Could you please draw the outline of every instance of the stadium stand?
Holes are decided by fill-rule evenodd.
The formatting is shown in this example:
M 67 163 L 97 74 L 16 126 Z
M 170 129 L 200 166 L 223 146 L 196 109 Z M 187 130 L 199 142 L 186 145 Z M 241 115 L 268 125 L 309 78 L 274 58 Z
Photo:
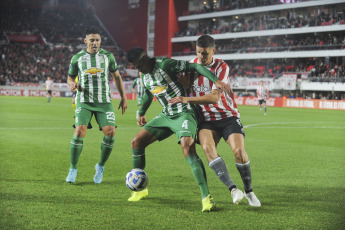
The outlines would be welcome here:
M 231 68 L 230 76 L 234 79 L 239 78 L 269 78 L 277 80 L 287 73 L 296 74 L 298 81 L 321 82 L 345 82 L 345 59 L 344 55 L 345 43 L 344 28 L 345 16 L 345 2 L 340 0 L 298 1 L 254 1 L 215 1 L 190 0 L 189 9 L 179 16 L 179 30 L 172 39 L 173 49 L 172 58 L 189 60 L 195 56 L 195 42 L 201 34 L 210 34 L 215 38 L 217 49 L 215 57 L 225 60 Z M 243 94 L 243 89 L 237 88 L 233 85 L 235 92 L 240 90 Z M 289 93 L 298 94 L 297 90 L 293 90 Z M 342 92 L 340 97 L 345 98 L 344 92 Z M 285 94 L 281 91 L 279 95 Z M 199 4 L 203 5 L 202 9 Z
M 33 1 L 27 4 L 18 1 L 13 1 L 12 4 L 6 4 L 0 8 L 0 17 L 1 21 L 0 28 L 2 32 L 0 38 L 1 63 L 0 70 L 0 85 L 10 85 L 16 82 L 39 83 L 44 82 L 47 76 L 51 76 L 55 83 L 65 83 L 67 80 L 67 74 L 69 63 L 71 58 L 76 52 L 84 47 L 83 35 L 87 27 L 91 26 L 103 28 L 92 9 L 85 6 L 81 7 L 77 1 L 70 1 L 58 6 L 49 6 L 35 5 Z M 129 67 L 125 59 L 125 52 L 120 49 L 104 28 L 101 32 L 102 40 L 102 46 L 113 53 L 117 61 L 120 72 L 125 80 L 127 76 L 124 70 Z

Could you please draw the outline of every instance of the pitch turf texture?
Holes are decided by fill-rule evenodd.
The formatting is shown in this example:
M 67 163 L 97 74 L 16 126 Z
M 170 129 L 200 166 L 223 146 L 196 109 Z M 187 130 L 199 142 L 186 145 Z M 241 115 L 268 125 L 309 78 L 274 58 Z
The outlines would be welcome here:
M 135 115 L 137 107 L 135 101 L 129 101 L 128 109 L 124 117 L 117 109 L 119 100 L 113 101 L 118 126 L 114 149 L 106 165 L 103 183 L 97 185 L 93 182 L 94 168 L 100 156 L 100 143 L 104 134 L 95 128 L 88 131 L 78 166 L 78 175 L 76 183 L 72 185 L 65 182 L 69 166 L 69 147 L 73 132 L 73 114 L 70 98 L 53 98 L 51 103 L 47 103 L 45 98 L 9 97 L 1 96 L 0 101 L 0 194 L 0 229 L 345 229 L 345 223 L 345 111 L 340 111 L 282 108 L 269 108 L 267 117 L 255 106 L 240 106 L 241 117 L 246 133 L 245 145 L 251 161 L 253 189 L 263 205 L 259 208 L 250 207 L 245 199 L 237 206 L 232 203 L 231 195 L 209 167 L 200 146 L 196 148 L 206 167 L 210 191 L 217 205 L 216 211 L 202 214 L 200 193 L 188 165 L 184 159 L 179 145 L 175 136 L 149 146 L 146 151 L 146 171 L 149 177 L 149 196 L 144 200 L 132 203 L 127 201 L 131 191 L 125 186 L 125 175 L 132 167 L 131 140 L 140 129 L 136 124 Z M 222 140 L 218 147 L 219 152 L 227 164 L 230 173 L 235 183 L 243 190 L 243 185 L 235 165 L 234 157 L 229 147 Z M 155 101 L 148 112 L 147 118 L 151 119 L 161 111 L 161 106 Z M 93 127 L 97 126 L 93 119 Z

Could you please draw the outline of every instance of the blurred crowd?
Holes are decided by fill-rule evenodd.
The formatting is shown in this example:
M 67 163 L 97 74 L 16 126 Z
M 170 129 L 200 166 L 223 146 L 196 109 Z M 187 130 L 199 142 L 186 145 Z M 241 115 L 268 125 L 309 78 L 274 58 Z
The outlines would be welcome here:
M 279 59 L 280 60 L 275 59 L 273 60 L 259 61 L 249 62 L 240 62 L 226 61 L 230 68 L 230 77 L 244 77 L 275 78 L 281 77 L 283 73 L 298 73 L 299 78 L 301 78 L 301 74 L 306 74 L 310 81 L 325 82 L 345 82 L 345 66 L 336 62 L 336 60 L 329 60 L 327 64 L 325 60 L 319 59 L 312 60 L 310 59 L 289 59 L 285 60 Z
M 83 44 L 83 37 L 86 27 L 93 27 L 102 28 L 96 19 L 92 8 L 87 9 L 65 8 L 45 8 L 33 7 L 29 8 L 19 7 L 13 7 L 5 8 L 0 8 L 0 31 L 10 34 L 15 33 L 34 35 L 42 35 L 48 43 L 53 43 L 70 44 L 74 45 Z M 114 41 L 110 38 L 104 30 L 100 30 L 103 45 L 116 45 Z M 1 39 L 2 41 L 6 39 L 3 33 Z
M 69 65 L 72 56 L 81 49 L 74 46 L 58 46 L 22 43 L 11 43 L 4 45 L 0 45 L 0 51 L 1 55 L 0 60 L 0 85 L 10 85 L 15 82 L 43 83 L 49 75 L 56 83 L 66 83 Z M 116 48 L 105 48 L 109 51 L 112 52 L 118 64 L 118 68 L 124 79 L 128 77 L 125 70 L 128 66 L 125 53 L 121 50 Z
M 309 12 L 305 12 L 298 14 L 294 12 L 286 11 L 285 16 L 278 15 L 273 12 L 269 13 L 261 14 L 246 15 L 225 17 L 218 19 L 207 19 L 199 20 L 188 26 L 175 34 L 176 37 L 191 36 L 195 36 L 205 34 L 218 34 L 242 32 L 256 31 L 281 29 L 297 28 L 319 26 L 328 26 L 336 24 L 345 24 L 345 7 L 341 13 L 334 14 L 326 9 L 319 9 L 315 11 L 319 13 L 313 14 Z
M 343 32 L 339 33 L 336 32 L 331 34 L 327 33 L 309 34 L 305 34 L 289 36 L 280 36 L 258 37 L 247 38 L 237 39 L 232 39 L 216 40 L 216 54 L 244 53 L 267 52 L 295 51 L 322 50 L 345 49 L 345 36 Z M 174 52 L 173 55 L 176 56 L 191 55 L 195 53 L 194 48 L 196 43 L 192 43 L 189 48 L 187 48 L 180 52 Z
M 277 5 L 287 3 L 293 3 L 309 1 L 310 0 L 254 0 L 229 0 L 217 1 L 219 2 L 212 0 L 199 0 L 199 3 L 195 3 L 199 6 L 199 9 L 192 11 L 188 11 L 188 10 L 183 12 L 183 16 L 198 14 L 208 13 L 213 12 L 217 12 L 229 10 L 233 10 L 249 8 L 266 6 Z

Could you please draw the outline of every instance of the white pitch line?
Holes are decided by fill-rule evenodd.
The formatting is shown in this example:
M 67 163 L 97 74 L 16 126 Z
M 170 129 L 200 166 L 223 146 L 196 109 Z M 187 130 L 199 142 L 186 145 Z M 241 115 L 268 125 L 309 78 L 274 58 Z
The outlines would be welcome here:
M 331 124 L 338 123 L 345 123 L 343 122 L 272 122 L 270 123 L 263 123 L 253 124 L 245 125 L 244 128 L 251 128 L 255 126 L 272 125 L 291 124 L 304 124 L 308 123 L 312 124 L 316 124 L 333 123 Z M 314 126 L 307 127 L 303 126 L 303 128 L 319 128 Z M 271 127 L 274 128 L 284 128 L 282 127 Z M 334 128 L 332 127 L 327 127 L 323 126 L 323 127 L 328 128 Z M 291 127 L 294 128 L 300 128 L 298 127 Z M 268 127 L 263 127 L 266 128 L 270 128 Z M 343 128 L 344 127 L 339 127 L 341 128 Z M 334 127 L 337 128 L 339 128 L 338 127 Z

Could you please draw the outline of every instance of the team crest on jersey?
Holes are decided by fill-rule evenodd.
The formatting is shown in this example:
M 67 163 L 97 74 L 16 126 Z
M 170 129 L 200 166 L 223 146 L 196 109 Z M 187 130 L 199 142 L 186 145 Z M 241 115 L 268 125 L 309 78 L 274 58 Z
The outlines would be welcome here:
M 100 63 L 104 63 L 105 61 L 103 56 L 99 56 L 99 61 Z
M 166 92 L 166 87 L 164 86 L 156 86 L 154 90 L 150 91 L 152 92 L 152 94 L 156 95 Z
M 103 69 L 101 68 L 91 68 L 84 71 L 86 72 L 84 73 L 94 75 L 98 73 L 103 73 Z

